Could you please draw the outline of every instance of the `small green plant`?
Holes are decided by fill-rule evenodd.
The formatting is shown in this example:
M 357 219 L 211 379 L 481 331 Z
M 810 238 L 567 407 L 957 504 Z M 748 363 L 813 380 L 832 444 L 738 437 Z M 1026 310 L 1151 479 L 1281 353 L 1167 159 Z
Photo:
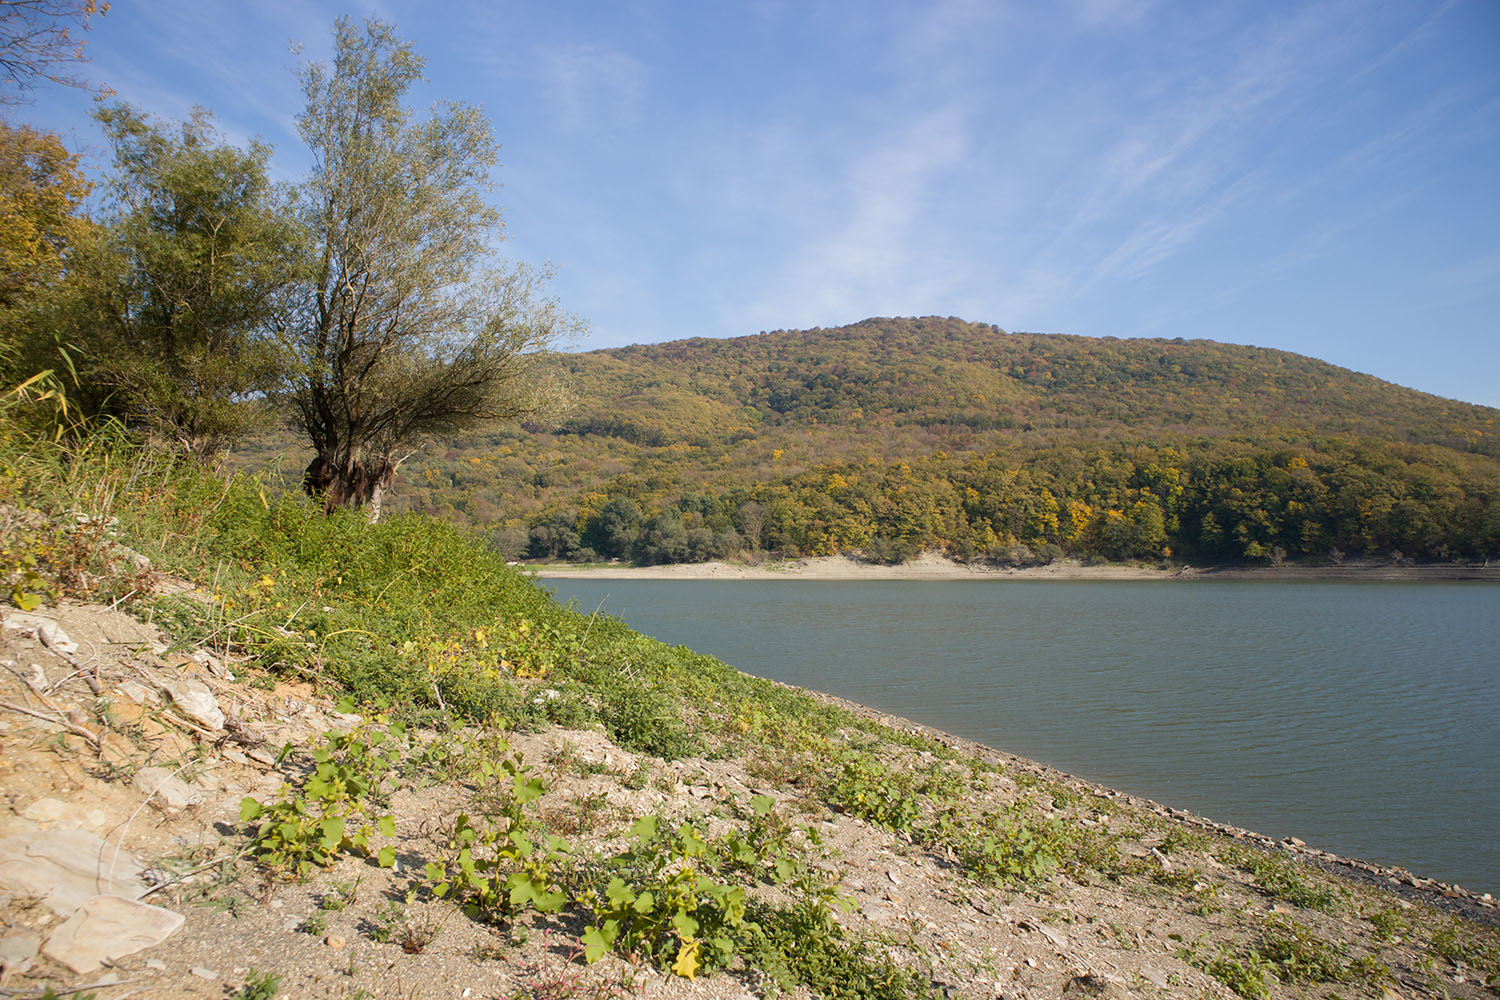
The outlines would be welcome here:
M 491 791 L 486 816 L 477 822 L 465 812 L 456 817 L 446 835 L 446 854 L 440 862 L 429 862 L 424 870 L 438 897 L 454 896 L 472 918 L 507 919 L 528 908 L 545 913 L 557 912 L 568 900 L 559 883 L 561 868 L 569 849 L 557 836 L 533 837 L 527 807 L 545 792 L 543 781 L 528 770 L 519 754 L 509 756 L 481 758 L 478 762 L 477 783 Z M 501 739 L 494 746 L 509 749 Z
M 257 974 L 253 969 L 247 973 L 247 978 L 244 984 L 232 996 L 232 1000 L 276 1000 L 282 977 L 271 973 Z
M 1232 952 L 1224 947 L 1213 957 L 1205 959 L 1190 953 L 1186 957 L 1194 964 L 1247 1000 L 1268 1000 L 1271 995 L 1266 980 L 1273 972 L 1271 964 L 1253 951 Z
M 386 731 L 361 729 L 348 734 L 331 731 L 324 735 L 323 743 L 313 751 L 314 773 L 297 789 L 284 785 L 277 799 L 268 805 L 248 796 L 241 801 L 241 821 L 258 823 L 252 837 L 252 850 L 262 864 L 301 878 L 315 866 L 328 866 L 344 851 L 358 851 L 369 856 L 376 831 L 388 838 L 395 834 L 393 815 L 371 816 L 381 778 L 394 770 L 400 751 L 394 739 L 387 744 Z M 396 849 L 388 845 L 373 853 L 383 867 L 392 866 Z
M 1385 908 L 1367 916 L 1376 933 L 1377 938 L 1382 941 L 1391 942 L 1410 934 L 1412 930 L 1412 923 L 1396 908 Z
M 745 952 L 749 962 L 764 971 L 780 989 L 792 993 L 799 985 L 828 1000 L 925 1000 L 941 996 L 918 971 L 900 966 L 868 940 L 854 936 L 842 928 L 827 909 L 805 901 L 789 906 L 774 906 L 763 903 L 752 904 Z
M 890 830 L 908 831 L 921 813 L 920 801 L 912 775 L 889 768 L 866 753 L 855 753 L 848 757 L 829 791 L 829 801 L 844 811 Z
M 327 916 L 322 912 L 318 912 L 308 916 L 298 925 L 298 929 L 302 932 L 316 937 L 320 937 L 327 933 Z
M 1271 853 L 1230 844 L 1220 854 L 1221 859 L 1251 874 L 1257 887 L 1272 896 L 1297 906 L 1333 914 L 1346 906 L 1348 895 L 1327 886 L 1315 884 L 1308 876 L 1308 872 L 1291 857 L 1278 851 Z
M 1432 951 L 1452 963 L 1462 963 L 1484 975 L 1487 985 L 1500 985 L 1500 935 L 1491 934 L 1490 940 L 1484 940 L 1477 930 L 1467 928 L 1457 921 L 1452 921 L 1432 934 Z
M 318 901 L 318 905 L 321 910 L 333 912 L 341 911 L 356 902 L 358 897 L 358 890 L 363 878 L 357 878 L 350 881 L 334 881 L 330 890 L 322 895 Z
M 642 959 L 687 978 L 695 978 L 699 971 L 723 967 L 734 955 L 745 928 L 746 893 L 744 887 L 716 881 L 708 872 L 711 846 L 698 830 L 687 823 L 675 829 L 661 824 L 656 815 L 640 818 L 629 831 L 635 846 L 610 861 L 607 870 L 617 873 L 603 886 L 586 891 L 581 901 L 596 917 L 583 936 L 586 960 L 592 963 L 611 950 Z

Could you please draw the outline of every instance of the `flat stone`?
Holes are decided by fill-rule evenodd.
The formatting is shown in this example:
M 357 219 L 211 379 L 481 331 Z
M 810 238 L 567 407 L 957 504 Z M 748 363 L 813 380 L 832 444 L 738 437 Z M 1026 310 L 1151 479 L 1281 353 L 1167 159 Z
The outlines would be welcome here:
M 55 826 L 72 827 L 96 833 L 102 832 L 109 819 L 108 813 L 99 809 L 90 809 L 76 803 L 66 802 L 53 798 L 43 798 L 33 802 L 21 810 L 19 814 L 36 825 L 40 829 L 48 829 Z
M 893 907 L 879 900 L 872 899 L 865 902 L 861 908 L 861 912 L 868 921 L 877 924 L 886 924 L 895 920 L 897 915 Z
M 117 685 L 116 690 L 131 701 L 141 705 L 156 705 L 160 703 L 160 698 L 156 692 L 141 682 L 133 680 L 125 680 Z
M 115 849 L 95 835 L 83 830 L 60 828 L 41 834 L 33 833 L 13 836 L 0 840 L 0 889 L 19 895 L 38 897 L 55 913 L 66 916 L 95 896 L 108 894 L 128 899 L 137 899 L 147 888 L 140 876 L 140 866 L 129 853 Z
M 223 730 L 224 724 L 224 716 L 209 688 L 202 681 L 191 678 L 169 682 L 161 688 L 172 698 L 175 705 L 187 717 L 213 731 Z
M 210 981 L 218 980 L 219 975 L 216 971 L 200 966 L 194 966 L 189 969 L 190 974 L 196 977 Z
M 139 790 L 156 798 L 172 808 L 182 808 L 201 803 L 205 797 L 201 791 L 190 786 L 169 769 L 160 767 L 147 767 L 137 772 L 133 779 L 133 785 Z
M 50 934 L 43 949 L 43 954 L 80 974 L 91 971 L 109 960 L 115 960 L 159 943 L 176 931 L 184 923 L 184 916 L 173 911 L 114 896 L 101 895 L 88 900 L 60 926 Z
M 39 952 L 41 944 L 41 937 L 39 933 L 24 930 L 13 932 L 0 938 L 0 968 L 7 972 L 21 973 L 30 968 Z
M 274 766 L 277 761 L 277 752 L 264 747 L 259 747 L 250 750 L 247 755 L 250 759 L 268 766 Z

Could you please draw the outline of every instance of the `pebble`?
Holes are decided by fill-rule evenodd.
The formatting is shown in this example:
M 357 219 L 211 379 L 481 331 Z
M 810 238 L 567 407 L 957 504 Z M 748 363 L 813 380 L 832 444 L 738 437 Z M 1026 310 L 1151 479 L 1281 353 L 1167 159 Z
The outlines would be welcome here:
M 190 974 L 194 976 L 205 980 L 212 981 L 219 979 L 219 973 L 213 970 L 199 966 L 194 966 L 189 969 Z
M 329 947 L 335 949 L 340 949 L 345 946 L 346 940 L 341 936 L 334 934 L 329 934 L 324 939 L 324 944 Z

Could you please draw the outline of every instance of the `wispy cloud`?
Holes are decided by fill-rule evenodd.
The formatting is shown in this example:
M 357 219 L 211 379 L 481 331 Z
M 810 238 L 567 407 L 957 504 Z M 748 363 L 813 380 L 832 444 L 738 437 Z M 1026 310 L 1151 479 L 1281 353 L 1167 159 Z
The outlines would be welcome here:
M 547 48 L 538 53 L 538 70 L 543 93 L 551 104 L 561 124 L 574 131 L 627 126 L 638 118 L 647 87 L 647 69 L 640 60 L 621 51 L 594 44 L 572 44 Z
M 934 282 L 933 268 L 921 264 L 919 257 L 934 250 L 930 243 L 917 243 L 913 232 L 922 219 L 938 175 L 961 159 L 968 145 L 964 112 L 958 108 L 950 108 L 916 117 L 847 167 L 847 193 L 842 210 L 836 210 L 832 236 L 811 242 L 795 253 L 770 301 L 762 302 L 756 312 L 764 317 L 791 311 L 806 315 L 848 315 L 879 311 L 879 303 L 891 301 L 893 294 L 921 298 L 921 284 Z

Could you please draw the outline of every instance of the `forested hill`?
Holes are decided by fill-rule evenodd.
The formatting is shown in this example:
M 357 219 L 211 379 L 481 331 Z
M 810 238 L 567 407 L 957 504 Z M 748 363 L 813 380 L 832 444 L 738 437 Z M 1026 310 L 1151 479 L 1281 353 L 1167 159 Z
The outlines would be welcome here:
M 1023 564 L 1070 556 L 1116 560 L 1186 559 L 1215 563 L 1376 559 L 1473 560 L 1500 556 L 1500 411 L 1416 392 L 1294 353 L 1196 340 L 1126 340 L 1018 333 L 954 319 L 873 319 L 838 329 L 774 332 L 727 340 L 698 339 L 561 356 L 574 405 L 551 422 L 474 435 L 431 449 L 406 464 L 394 502 L 483 526 L 505 552 L 518 556 L 663 562 L 741 556 L 852 553 L 894 561 L 934 547 L 959 557 Z
M 566 432 L 610 434 L 646 444 L 703 443 L 769 427 L 836 426 L 841 436 L 878 426 L 938 428 L 947 433 L 1002 431 L 1006 442 L 1028 434 L 1028 444 L 1056 440 L 1058 430 L 1115 438 L 1141 435 L 1302 433 L 1350 435 L 1426 443 L 1500 456 L 1500 427 L 1495 410 L 1429 396 L 1294 353 L 1198 340 L 1142 340 L 1006 333 L 998 327 L 943 318 L 873 319 L 838 329 L 776 332 L 728 340 L 696 339 L 572 355 L 564 360 L 578 401 L 578 411 L 561 426 Z

